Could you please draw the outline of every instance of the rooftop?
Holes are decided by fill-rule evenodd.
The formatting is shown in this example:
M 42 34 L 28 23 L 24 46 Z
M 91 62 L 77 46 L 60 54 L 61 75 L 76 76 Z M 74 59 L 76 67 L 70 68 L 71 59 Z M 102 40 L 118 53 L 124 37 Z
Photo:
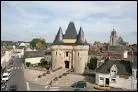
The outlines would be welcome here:
M 114 63 L 116 65 L 118 70 L 117 75 L 126 75 L 130 76 L 132 73 L 131 66 L 131 62 L 130 61 L 118 60 L 109 60 L 107 61 L 102 65 L 98 68 L 97 67 L 96 72 L 100 73 L 109 74 L 110 73 L 110 69 Z

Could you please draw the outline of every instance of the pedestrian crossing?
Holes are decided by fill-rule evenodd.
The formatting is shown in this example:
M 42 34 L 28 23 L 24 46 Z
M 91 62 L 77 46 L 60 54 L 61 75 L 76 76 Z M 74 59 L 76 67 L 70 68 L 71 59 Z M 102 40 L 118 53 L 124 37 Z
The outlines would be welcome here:
M 13 67 L 10 69 L 14 70 L 19 69 L 23 69 L 23 67 Z

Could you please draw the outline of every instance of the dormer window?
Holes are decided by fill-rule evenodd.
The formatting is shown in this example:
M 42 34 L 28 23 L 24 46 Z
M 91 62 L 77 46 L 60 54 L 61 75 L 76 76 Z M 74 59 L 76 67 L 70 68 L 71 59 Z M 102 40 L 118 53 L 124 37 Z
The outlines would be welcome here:
M 117 69 L 116 65 L 113 65 L 110 69 L 110 74 L 112 78 L 115 78 L 117 73 Z

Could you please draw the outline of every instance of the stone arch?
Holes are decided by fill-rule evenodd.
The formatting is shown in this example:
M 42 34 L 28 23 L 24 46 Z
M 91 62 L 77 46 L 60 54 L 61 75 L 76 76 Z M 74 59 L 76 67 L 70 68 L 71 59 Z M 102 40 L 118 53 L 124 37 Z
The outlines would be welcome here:
M 65 68 L 69 68 L 69 61 L 65 60 L 67 61 L 64 61 L 65 65 Z

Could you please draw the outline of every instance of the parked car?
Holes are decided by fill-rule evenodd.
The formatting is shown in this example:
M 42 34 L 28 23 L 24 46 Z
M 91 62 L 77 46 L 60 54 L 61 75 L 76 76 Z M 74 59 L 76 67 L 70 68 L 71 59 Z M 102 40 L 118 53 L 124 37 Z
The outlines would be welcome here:
M 1 85 L 1 91 L 8 91 L 8 85 L 5 85 L 5 83 Z
M 12 85 L 9 87 L 9 91 L 16 91 L 17 90 L 17 86 L 16 85 Z
M 85 81 L 79 81 L 71 85 L 71 87 L 76 88 L 85 88 L 87 86 Z
M 9 68 L 11 67 L 7 68 L 7 72 L 11 72 L 11 68 Z
M 9 79 L 10 74 L 7 72 L 5 73 L 3 73 L 2 80 L 3 81 L 8 81 Z
M 73 91 L 86 91 L 85 87 L 86 89 L 86 85 L 87 86 L 85 81 L 79 81 L 75 83 L 70 86 L 75 90 Z

